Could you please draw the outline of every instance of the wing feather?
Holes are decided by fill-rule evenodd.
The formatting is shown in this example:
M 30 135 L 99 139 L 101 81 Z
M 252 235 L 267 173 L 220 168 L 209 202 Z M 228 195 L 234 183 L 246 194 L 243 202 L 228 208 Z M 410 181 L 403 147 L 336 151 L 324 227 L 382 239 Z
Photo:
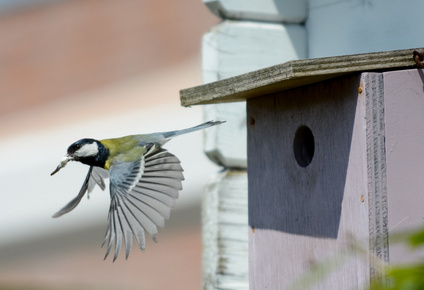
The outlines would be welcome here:
M 78 205 L 83 197 L 87 192 L 87 190 L 89 194 L 92 191 L 96 184 L 103 190 L 105 189 L 104 179 L 109 177 L 109 172 L 103 168 L 90 166 L 88 172 L 81 188 L 77 196 L 73 199 L 59 211 L 53 215 L 54 218 L 58 217 L 71 211 Z
M 145 247 L 145 237 L 144 230 L 143 228 L 135 217 L 133 211 L 129 208 L 126 200 L 122 198 L 122 201 L 126 209 L 127 210 L 122 212 L 125 213 L 125 216 L 128 223 L 128 227 L 133 234 L 141 250 L 144 251 Z M 126 258 L 128 258 L 132 243 L 127 243 L 126 244 L 126 254 L 127 254 Z M 130 234 L 129 238 L 132 242 L 132 237 Z
M 96 184 L 103 190 L 105 190 L 105 184 L 104 179 L 109 178 L 109 171 L 105 169 L 98 167 L 93 167 L 92 174 L 91 172 L 91 177 L 88 184 L 88 193 L 91 193 L 94 188 Z
M 145 250 L 145 231 L 155 242 L 158 231 L 157 227 L 163 227 L 165 224 L 165 220 L 169 218 L 171 209 L 174 205 L 179 193 L 182 188 L 182 182 L 184 179 L 183 170 L 177 157 L 165 150 L 152 144 L 147 147 L 147 152 L 135 161 L 131 162 L 117 162 L 112 164 L 110 170 L 110 184 L 111 204 L 108 217 L 109 221 L 104 243 L 108 242 L 108 247 L 105 258 L 111 251 L 113 245 L 115 245 L 114 262 L 117 258 L 122 247 L 122 239 L 125 243 L 126 258 L 128 258 L 132 245 L 133 234 L 141 250 Z
M 169 164 L 180 163 L 180 161 L 173 155 L 166 151 L 162 151 L 160 152 L 165 152 L 169 154 L 162 154 L 150 155 L 149 157 L 149 161 L 151 166 L 158 165 Z
M 173 188 L 166 185 L 154 183 L 144 182 L 140 182 L 135 188 L 143 189 L 147 189 L 162 193 L 167 195 L 175 199 L 178 198 L 179 194 L 179 193 L 178 189 Z
M 138 200 L 138 201 L 143 203 L 160 214 L 160 216 L 164 218 L 164 219 L 168 219 L 170 215 L 171 208 L 165 204 L 158 200 L 147 195 L 144 195 L 142 200 L 139 199 L 140 194 L 134 195 L 135 191 L 134 191 L 130 193 L 131 197 Z M 160 225 L 156 223 L 158 226 L 162 227 L 165 225 Z
M 151 218 L 146 215 L 143 211 L 141 211 L 139 207 L 132 202 L 128 202 L 128 209 L 130 209 L 136 219 L 141 227 L 142 227 L 153 240 L 156 241 L 157 229 L 156 225 L 155 224 Z M 136 225 L 131 225 L 134 226 L 138 226 Z
M 175 189 L 180 190 L 182 189 L 182 185 L 181 180 L 171 178 L 163 177 L 149 177 L 139 182 L 142 182 L 142 184 L 148 183 L 152 183 L 158 185 L 163 185 L 174 188 Z
M 132 192 L 144 195 L 152 198 L 162 203 L 167 207 L 172 209 L 175 205 L 175 199 L 167 194 L 157 191 L 145 188 L 137 187 L 135 187 Z
M 155 224 L 160 227 L 164 227 L 165 221 L 165 220 L 164 216 L 159 213 L 161 212 L 159 212 L 145 203 L 145 202 L 130 194 L 127 198 L 138 210 L 142 212 Z
M 110 239 L 111 230 L 110 223 L 110 219 L 108 215 L 108 225 L 106 233 L 103 241 L 101 247 L 103 247 L 107 242 L 109 245 Z
M 105 241 L 107 236 L 108 243 L 108 245 L 104 259 L 106 259 L 110 252 L 112 248 L 115 238 L 115 234 L 114 227 L 115 229 L 113 214 L 112 204 L 111 203 L 111 208 L 108 215 L 108 228 L 107 235 L 105 238 Z
M 115 261 L 121 249 L 122 243 L 122 228 L 120 223 L 119 214 L 119 206 L 118 208 L 115 202 L 113 214 L 114 225 L 114 229 L 116 237 L 115 242 L 115 251 L 113 259 L 113 261 Z
M 53 218 L 59 217 L 73 210 L 79 203 L 87 191 L 89 182 L 93 168 L 91 165 L 90 167 L 87 174 L 82 186 L 77 196 L 73 199 L 60 210 L 52 216 L 55 217 Z
M 178 180 L 183 181 L 184 179 L 183 173 L 178 171 L 164 170 L 162 171 L 152 171 L 146 172 L 143 174 L 143 178 L 151 178 L 156 177 L 161 178 L 165 177 L 174 179 Z
M 182 168 L 181 167 L 180 163 L 165 163 L 161 164 L 153 165 L 149 164 L 149 167 L 146 167 L 144 171 L 145 173 L 153 171 L 160 171 L 165 170 L 170 171 L 175 170 L 173 171 L 178 171 Z

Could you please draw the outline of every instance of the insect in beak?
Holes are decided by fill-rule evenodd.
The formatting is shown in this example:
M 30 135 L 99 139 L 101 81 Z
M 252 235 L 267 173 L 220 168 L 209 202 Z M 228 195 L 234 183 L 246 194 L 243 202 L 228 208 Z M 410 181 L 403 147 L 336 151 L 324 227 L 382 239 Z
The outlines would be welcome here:
M 65 167 L 68 162 L 74 159 L 71 156 L 67 155 L 63 157 L 60 163 L 57 167 L 51 174 L 51 176 L 58 172 L 61 168 Z

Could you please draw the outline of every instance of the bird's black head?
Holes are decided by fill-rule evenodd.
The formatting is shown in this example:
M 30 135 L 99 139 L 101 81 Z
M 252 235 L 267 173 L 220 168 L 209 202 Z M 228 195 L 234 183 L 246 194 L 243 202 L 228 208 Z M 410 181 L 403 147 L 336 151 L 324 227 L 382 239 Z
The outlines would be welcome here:
M 78 161 L 91 166 L 95 166 L 104 167 L 106 161 L 109 153 L 102 143 L 96 140 L 85 138 L 87 139 L 82 139 L 74 143 L 68 147 L 67 154 L 72 160 Z

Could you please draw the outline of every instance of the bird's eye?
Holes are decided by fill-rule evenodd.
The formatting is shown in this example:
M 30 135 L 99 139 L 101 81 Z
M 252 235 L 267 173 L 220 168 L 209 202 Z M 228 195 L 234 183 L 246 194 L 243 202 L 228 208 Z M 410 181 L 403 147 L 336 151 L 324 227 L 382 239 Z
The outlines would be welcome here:
M 75 152 L 81 148 L 83 146 L 80 144 L 72 144 L 68 149 L 68 153 L 70 153 L 70 154 Z
M 76 144 L 74 144 L 75 151 L 76 150 L 77 150 L 81 148 L 82 146 L 82 144 L 78 143 Z

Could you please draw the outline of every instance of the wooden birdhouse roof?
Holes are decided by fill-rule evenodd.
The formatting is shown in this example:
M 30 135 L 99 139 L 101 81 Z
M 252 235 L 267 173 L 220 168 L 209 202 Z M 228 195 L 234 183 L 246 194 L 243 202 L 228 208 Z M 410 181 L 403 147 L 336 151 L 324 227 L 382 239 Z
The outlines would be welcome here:
M 259 96 L 315 83 L 353 73 L 368 71 L 379 71 L 417 67 L 413 57 L 413 49 L 399 50 L 360 54 L 290 61 L 277 65 L 254 71 L 207 84 L 181 90 L 180 93 L 181 105 L 185 106 L 242 101 Z

